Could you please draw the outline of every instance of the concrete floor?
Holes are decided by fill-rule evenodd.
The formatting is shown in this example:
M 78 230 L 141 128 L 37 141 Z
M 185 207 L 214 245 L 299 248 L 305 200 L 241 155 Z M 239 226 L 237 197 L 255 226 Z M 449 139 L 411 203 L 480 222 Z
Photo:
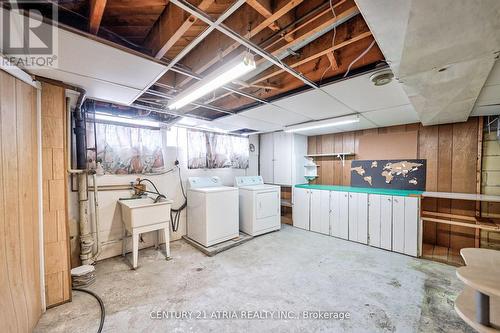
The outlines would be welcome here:
M 248 332 L 472 332 L 453 310 L 453 302 L 462 286 L 455 276 L 455 268 L 443 264 L 417 259 L 358 244 L 290 227 L 285 225 L 281 231 L 262 236 L 213 257 L 207 257 L 181 240 L 171 244 L 173 260 L 165 261 L 162 253 L 152 249 L 142 250 L 139 255 L 139 268 L 133 272 L 120 256 L 97 263 L 97 281 L 90 289 L 101 295 L 106 306 L 105 332 Z M 43 315 L 35 332 L 96 332 L 99 320 L 99 308 L 93 297 L 74 291 L 72 302 L 49 310 Z M 220 317 L 223 310 L 234 311 L 241 317 L 241 311 L 289 311 L 292 316 L 308 310 L 333 311 L 348 311 L 352 318 L 341 320 L 271 319 L 151 319 L 151 311 L 192 311 L 194 316 L 203 310 L 209 317 L 214 313 Z

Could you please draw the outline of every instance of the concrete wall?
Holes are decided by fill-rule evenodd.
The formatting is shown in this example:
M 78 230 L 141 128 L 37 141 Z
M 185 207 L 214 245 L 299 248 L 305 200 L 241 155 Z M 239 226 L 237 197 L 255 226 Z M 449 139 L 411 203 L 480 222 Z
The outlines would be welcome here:
M 122 241 L 122 228 L 121 213 L 117 201 L 120 197 L 130 197 L 132 191 L 102 191 L 98 193 L 99 205 L 99 241 L 101 242 L 102 250 L 99 260 L 115 256 L 121 255 Z M 199 169 L 191 170 L 187 169 L 187 129 L 174 127 L 168 131 L 164 130 L 164 143 L 169 147 L 166 158 L 166 163 L 174 162 L 177 147 L 177 156 L 179 160 L 182 180 L 185 189 L 188 176 L 220 176 L 225 185 L 233 185 L 235 176 L 254 175 L 255 156 L 251 156 L 251 163 L 252 167 L 246 170 L 238 169 L 211 169 L 207 170 Z M 125 185 L 135 181 L 137 177 L 147 178 L 153 181 L 161 192 L 174 201 L 173 208 L 179 207 L 183 201 L 178 171 L 162 175 L 105 175 L 96 177 L 98 185 L 120 184 Z M 70 227 L 72 262 L 73 267 L 79 265 L 78 258 L 78 222 L 77 197 L 76 193 L 70 193 L 71 208 L 70 213 Z M 171 240 L 180 239 L 186 232 L 186 213 L 185 209 L 182 213 L 178 232 L 171 232 Z M 140 243 L 140 248 L 148 247 L 154 245 L 154 233 L 148 233 L 143 235 L 144 242 Z M 93 194 L 90 194 L 90 221 L 94 224 Z M 127 241 L 127 248 L 131 250 L 131 240 L 130 237 Z M 95 229 L 93 225 L 94 237 L 95 239 Z M 159 243 L 163 242 L 162 236 Z

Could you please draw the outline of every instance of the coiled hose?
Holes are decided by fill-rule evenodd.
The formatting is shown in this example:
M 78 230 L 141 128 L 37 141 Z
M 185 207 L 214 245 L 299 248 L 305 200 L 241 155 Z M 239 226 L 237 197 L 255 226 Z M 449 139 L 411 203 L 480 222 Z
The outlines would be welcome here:
M 101 298 L 95 293 L 91 291 L 86 289 L 76 288 L 72 288 L 72 290 L 77 291 L 83 292 L 91 295 L 97 300 L 100 306 L 101 313 L 100 320 L 100 324 L 97 333 L 101 333 L 102 331 L 105 319 L 105 307 L 103 302 Z

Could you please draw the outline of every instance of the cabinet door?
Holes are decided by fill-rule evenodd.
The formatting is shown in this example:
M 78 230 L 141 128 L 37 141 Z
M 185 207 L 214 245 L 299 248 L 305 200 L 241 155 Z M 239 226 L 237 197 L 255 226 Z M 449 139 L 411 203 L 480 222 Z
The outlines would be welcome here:
M 404 197 L 405 205 L 404 235 L 404 253 L 408 255 L 414 256 L 418 256 L 418 252 L 419 218 L 419 198 L 413 197 Z
M 405 202 L 404 197 L 400 197 L 394 196 L 393 199 L 393 219 L 392 226 L 393 224 L 392 233 L 392 239 L 393 251 L 401 253 L 404 253 L 404 240 L 405 234 L 404 230 L 405 222 Z
M 294 188 L 294 200 L 292 212 L 293 224 L 296 227 L 304 229 L 309 230 L 310 210 L 310 190 L 299 188 Z
M 392 200 L 392 196 L 382 195 L 380 197 L 380 247 L 388 250 L 392 250 L 392 207 L 393 209 Z
M 340 195 L 341 193 L 337 191 L 332 191 L 330 195 L 331 220 L 331 224 L 330 233 L 331 236 L 340 237 L 341 233 L 340 232 Z
M 368 223 L 369 236 L 368 239 L 368 244 L 375 247 L 381 247 L 381 233 L 381 195 L 370 194 L 368 198 L 369 202 Z
M 274 168 L 273 166 L 274 182 L 275 184 L 286 185 L 293 185 L 292 182 L 292 133 L 280 132 L 273 133 L 274 141 Z
M 310 190 L 310 199 L 311 197 L 310 206 L 311 207 L 310 214 L 310 230 L 316 232 L 320 232 L 321 230 L 321 192 L 324 192 L 320 190 Z
M 357 193 L 348 193 L 348 198 L 349 196 L 348 203 L 349 210 L 348 217 L 348 236 L 349 240 L 356 241 L 358 241 L 358 213 L 357 215 L 358 207 L 358 198 Z
M 260 175 L 262 176 L 265 183 L 274 183 L 274 179 L 273 175 L 274 169 L 274 148 L 273 133 L 269 133 L 265 134 L 260 134 L 260 148 L 259 146 L 260 155 L 259 159 L 260 165 Z
M 364 244 L 368 244 L 368 194 L 364 193 L 357 193 L 357 241 Z
M 339 208 L 338 206 L 339 214 L 339 237 L 346 239 L 348 239 L 349 233 L 349 206 L 348 193 L 346 192 L 340 192 L 339 197 Z
M 330 230 L 330 192 L 323 190 L 311 190 L 311 209 L 310 230 L 316 232 L 329 235 Z

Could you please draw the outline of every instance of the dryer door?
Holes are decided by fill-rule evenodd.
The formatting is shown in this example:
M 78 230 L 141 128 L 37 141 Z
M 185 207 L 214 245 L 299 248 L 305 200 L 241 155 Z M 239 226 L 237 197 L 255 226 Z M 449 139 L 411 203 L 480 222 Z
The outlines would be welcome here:
M 277 191 L 268 191 L 266 192 L 260 192 L 256 194 L 256 218 L 259 219 L 274 216 L 280 214 L 279 207 L 280 209 L 279 195 Z

